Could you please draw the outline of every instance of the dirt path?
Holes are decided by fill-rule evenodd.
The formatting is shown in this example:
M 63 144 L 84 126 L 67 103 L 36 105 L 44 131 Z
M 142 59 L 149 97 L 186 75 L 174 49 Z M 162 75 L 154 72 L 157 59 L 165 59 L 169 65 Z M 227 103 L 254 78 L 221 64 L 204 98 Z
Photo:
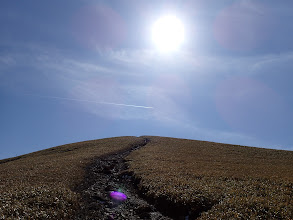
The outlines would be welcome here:
M 79 186 L 77 190 L 81 195 L 83 200 L 81 209 L 77 214 L 75 219 L 81 220 L 88 219 L 155 219 L 166 220 L 171 219 L 158 212 L 155 207 L 140 197 L 134 183 L 135 181 L 132 175 L 127 172 L 127 166 L 124 159 L 129 153 L 142 147 L 148 143 L 148 139 L 145 139 L 144 142 L 125 151 L 105 156 L 98 159 L 91 165 L 87 168 L 87 175 L 84 182 Z M 109 195 L 111 191 L 120 191 L 127 195 L 127 200 L 120 202 L 112 199 Z

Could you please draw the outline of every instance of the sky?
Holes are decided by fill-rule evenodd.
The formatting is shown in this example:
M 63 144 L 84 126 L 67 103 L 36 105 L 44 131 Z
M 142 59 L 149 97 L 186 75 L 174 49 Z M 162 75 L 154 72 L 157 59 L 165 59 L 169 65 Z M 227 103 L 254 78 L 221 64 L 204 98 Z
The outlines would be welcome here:
M 40 1 L 36 0 L 16 1 L 1 1 L 0 15 L 0 159 L 11 157 L 59 145 L 87 140 L 121 136 L 136 136 L 147 135 L 164 136 L 286 150 L 293 150 L 293 137 L 291 133 L 293 129 L 293 78 L 292 74 L 293 66 L 293 1 L 258 0 L 214 0 L 142 1 L 130 0 L 112 1 L 86 0 Z M 154 23 L 161 17 L 168 14 L 177 17 L 184 26 L 184 41 L 177 50 L 163 53 L 153 44 L 151 31 Z

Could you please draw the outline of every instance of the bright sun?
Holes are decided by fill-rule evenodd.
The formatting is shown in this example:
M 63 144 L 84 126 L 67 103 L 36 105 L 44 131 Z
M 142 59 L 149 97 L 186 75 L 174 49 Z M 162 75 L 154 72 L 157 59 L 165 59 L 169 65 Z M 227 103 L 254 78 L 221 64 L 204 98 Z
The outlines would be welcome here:
M 167 15 L 158 19 L 153 25 L 152 30 L 152 39 L 157 48 L 162 52 L 168 52 L 177 50 L 181 45 L 183 43 L 184 37 L 184 27 L 181 21 L 176 17 L 171 15 Z

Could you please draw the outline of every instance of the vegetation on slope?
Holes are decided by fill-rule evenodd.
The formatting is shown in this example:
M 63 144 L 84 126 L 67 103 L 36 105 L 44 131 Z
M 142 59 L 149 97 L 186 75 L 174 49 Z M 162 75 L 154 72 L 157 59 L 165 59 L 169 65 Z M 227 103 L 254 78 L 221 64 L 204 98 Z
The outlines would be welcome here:
M 147 146 L 131 153 L 128 157 L 130 168 L 140 181 L 139 186 L 145 196 L 159 202 L 159 204 L 165 213 L 175 216 L 175 212 L 182 211 L 181 215 L 188 215 L 202 219 L 293 219 L 293 152 L 222 144 L 210 142 L 158 137 L 148 137 L 151 141 Z M 171 203 L 174 209 L 170 208 Z
M 142 139 L 134 137 L 117 137 L 83 142 L 64 145 L 10 159 L 0 160 L 0 219 L 15 219 L 19 218 L 28 219 L 70 219 L 79 205 L 79 196 L 72 190 L 84 179 L 85 167 L 91 162 L 93 158 L 106 154 L 126 149 Z
M 18 218 L 29 219 L 71 219 L 75 212 L 80 207 L 80 197 L 73 189 L 81 183 L 85 175 L 85 168 L 97 157 L 129 148 L 147 138 L 151 141 L 144 147 L 131 153 L 127 158 L 130 167 L 139 181 L 139 186 L 143 194 L 157 203 L 165 213 L 175 216 L 175 212 L 192 218 L 209 219 L 293 219 L 293 152 L 238 146 L 208 142 L 158 137 L 118 137 L 70 144 L 0 161 L 0 219 L 14 219 Z

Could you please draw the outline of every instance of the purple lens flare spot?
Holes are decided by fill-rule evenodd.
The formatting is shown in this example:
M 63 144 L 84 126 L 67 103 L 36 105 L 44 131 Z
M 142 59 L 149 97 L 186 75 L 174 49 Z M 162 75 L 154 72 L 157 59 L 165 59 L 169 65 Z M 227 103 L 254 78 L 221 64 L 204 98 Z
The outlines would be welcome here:
M 110 192 L 110 197 L 115 200 L 122 201 L 126 200 L 127 198 L 127 196 L 123 193 L 121 192 L 114 191 Z

